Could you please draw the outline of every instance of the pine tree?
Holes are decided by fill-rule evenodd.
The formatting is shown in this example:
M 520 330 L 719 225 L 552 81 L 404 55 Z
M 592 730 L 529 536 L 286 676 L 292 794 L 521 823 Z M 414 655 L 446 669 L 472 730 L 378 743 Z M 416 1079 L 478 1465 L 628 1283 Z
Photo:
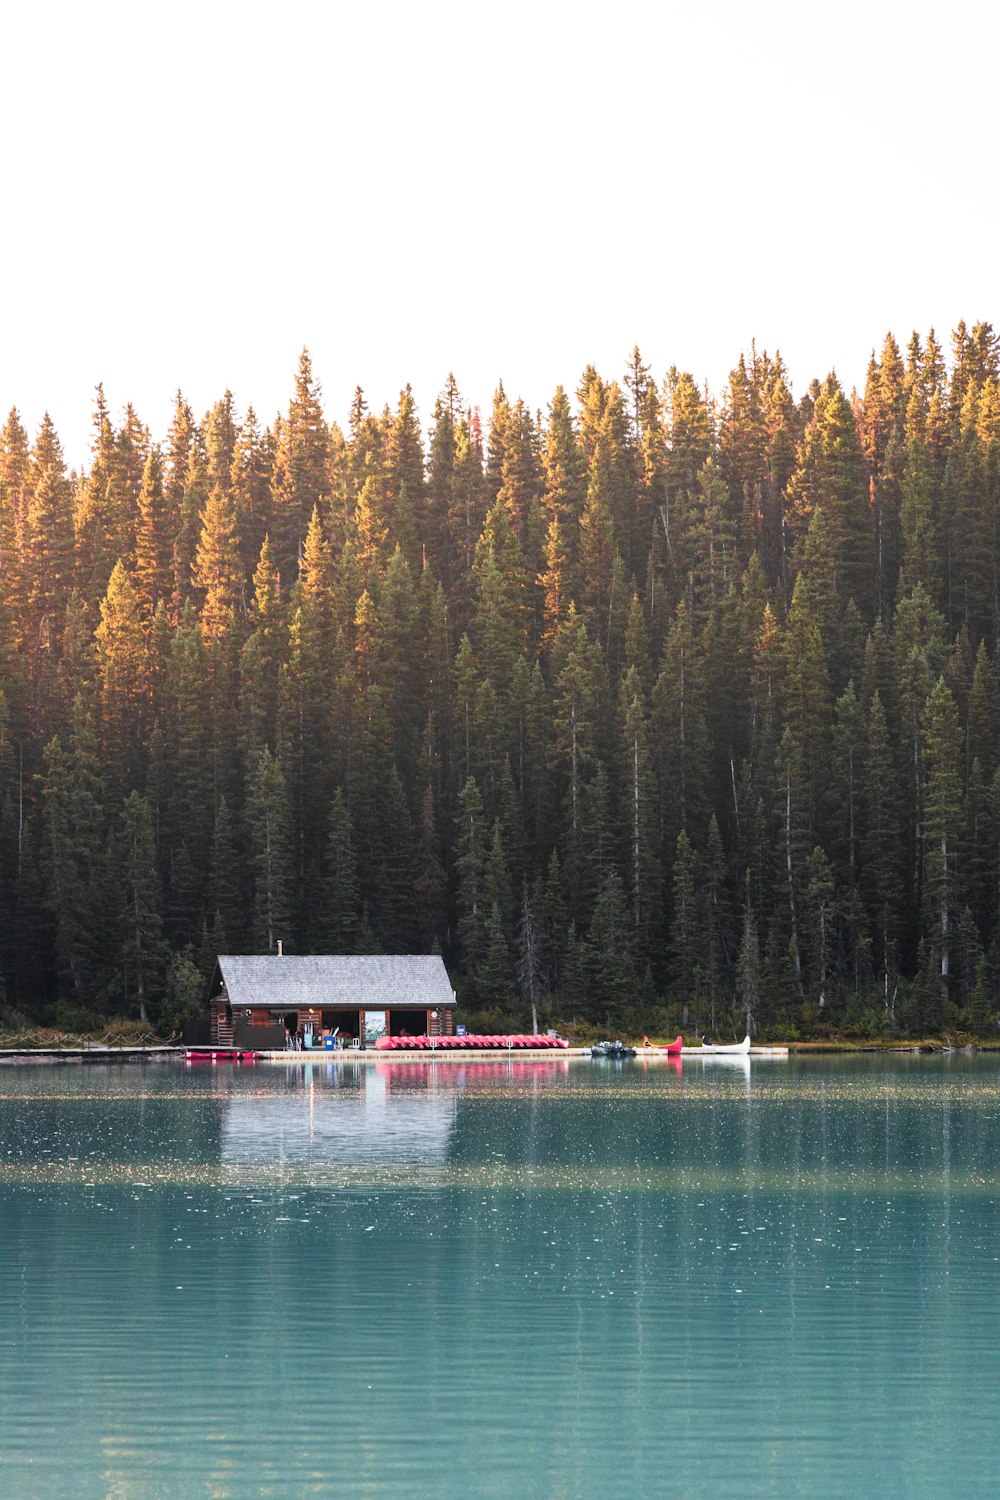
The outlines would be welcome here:
M 369 475 L 364 481 L 357 498 L 352 525 L 351 545 L 357 564 L 358 574 L 363 586 L 371 591 L 376 590 L 390 552 L 390 537 L 388 513 L 388 499 L 383 484 L 373 475 Z
M 476 587 L 476 599 L 469 633 L 477 652 L 483 675 L 490 680 L 498 694 L 505 692 L 515 660 L 526 649 L 528 614 L 528 580 L 523 557 L 506 510 L 498 502 L 489 512 L 476 548 L 473 570 Z
M 92 466 L 77 494 L 73 517 L 76 547 L 76 580 L 81 593 L 88 603 L 94 603 L 104 593 L 114 561 L 129 554 L 128 521 L 125 498 L 122 488 L 116 439 L 103 389 L 99 384 L 96 391 Z M 61 497 L 57 503 L 60 511 L 66 501 Z M 38 526 L 38 535 L 46 528 Z
M 893 636 L 893 683 L 899 719 L 901 760 L 907 794 L 903 809 L 910 856 L 910 898 L 915 905 L 919 894 L 921 853 L 923 842 L 923 814 L 922 713 L 936 678 L 943 670 L 945 661 L 945 622 L 923 589 L 919 585 L 897 605 Z
M 141 597 L 143 613 L 147 620 L 151 620 L 159 604 L 169 602 L 172 583 L 172 525 L 163 485 L 162 464 L 158 449 L 152 448 L 146 460 L 138 502 L 136 529 L 134 578 Z
M 951 927 L 956 905 L 956 859 L 962 798 L 961 763 L 961 730 L 954 700 L 943 678 L 939 677 L 927 701 L 922 720 L 926 774 L 924 835 L 925 843 L 925 869 L 924 892 L 929 915 L 937 930 L 927 933 L 940 957 L 941 1000 L 942 1014 L 949 997 Z
M 659 845 L 669 854 L 681 829 L 703 828 L 708 815 L 710 753 L 709 738 L 703 710 L 703 687 L 699 654 L 686 604 L 679 602 L 664 650 L 662 668 L 653 689 L 651 705 L 651 738 L 654 746 L 659 792 Z
M 903 472 L 900 483 L 900 519 L 901 547 L 900 592 L 911 591 L 919 584 L 933 598 L 939 585 L 940 558 L 939 553 L 939 518 L 940 498 L 934 473 L 934 460 L 927 434 L 927 412 L 917 389 L 910 393 L 903 444 Z
M 44 751 L 45 775 L 43 786 L 44 826 L 48 896 L 55 925 L 55 959 L 62 994 L 84 1005 L 93 1000 L 99 976 L 104 932 L 102 913 L 106 911 L 103 884 L 105 865 L 104 795 L 101 783 L 96 736 L 82 701 L 78 701 L 67 748 L 55 737 Z
M 203 428 L 208 483 L 212 488 L 217 487 L 226 493 L 231 489 L 233 465 L 239 433 L 234 410 L 234 400 L 231 392 L 227 390 L 219 401 L 215 403 L 204 419 Z
M 650 745 L 649 713 L 636 669 L 631 667 L 621 682 L 619 710 L 623 825 L 628 835 L 628 885 L 632 914 L 636 959 L 643 967 L 651 954 L 656 918 L 661 902 L 659 862 L 657 858 L 657 800 Z
M 331 809 L 326 854 L 326 921 L 322 935 L 330 953 L 349 954 L 356 951 L 359 921 L 359 900 L 356 858 L 350 816 L 341 787 L 337 787 Z
M 56 468 L 46 467 L 37 477 L 28 501 L 25 526 L 24 575 L 26 581 L 25 614 L 19 622 L 15 621 L 27 658 L 33 689 L 36 718 L 40 713 L 44 685 L 51 672 L 51 663 L 58 644 L 61 623 L 73 577 L 73 525 L 70 488 L 65 476 Z
M 170 607 L 171 619 L 178 621 L 192 595 L 192 579 L 198 542 L 203 526 L 203 515 L 210 491 L 208 483 L 205 456 L 197 428 L 191 444 L 177 506 L 172 553 L 173 582 Z M 175 488 L 172 480 L 170 488 Z
M 816 846 L 806 861 L 805 872 L 805 914 L 809 931 L 813 976 L 816 986 L 818 1008 L 822 1012 L 826 1005 L 826 992 L 832 952 L 835 911 L 835 886 L 833 872 L 830 862 L 822 848 Z
M 281 763 L 266 744 L 262 749 L 247 781 L 247 813 L 254 895 L 254 941 L 259 951 L 276 952 L 278 938 L 288 941 L 291 901 L 291 860 L 288 840 L 289 812 L 286 780 Z
M 304 348 L 298 362 L 294 392 L 287 415 L 277 431 L 271 482 L 272 511 L 268 523 L 276 558 L 283 580 L 290 582 L 295 573 L 299 546 L 305 535 L 309 519 L 315 509 L 321 510 L 329 489 L 328 458 L 329 430 L 322 413 L 320 387 L 314 379 L 309 352 Z
M 18 408 L 12 407 L 0 435 L 0 552 L 5 568 L 5 576 L 23 544 L 26 521 L 28 500 L 32 484 L 32 468 L 28 434 L 21 421 Z
M 213 800 L 205 642 L 192 606 L 188 604 L 172 636 L 163 701 L 164 737 L 164 782 L 161 806 L 157 808 L 165 868 L 166 913 L 170 938 L 182 944 L 190 939 L 191 926 L 199 917 L 208 867 L 208 853 L 203 831 L 212 826 Z
M 416 884 L 418 876 L 417 839 L 401 778 L 393 761 L 381 775 L 369 854 L 371 865 L 367 894 L 368 908 L 373 928 L 385 951 L 391 953 L 411 952 L 416 939 Z
M 965 757 L 966 779 L 970 776 L 973 762 L 978 760 L 985 779 L 989 782 L 996 762 L 996 742 L 991 685 L 991 668 L 986 641 L 981 640 L 978 647 L 966 714 L 966 744 Z
M 486 917 L 483 887 L 485 852 L 482 799 L 474 778 L 469 776 L 460 794 L 456 818 L 454 862 L 457 878 L 456 909 L 458 939 L 466 973 L 475 973 L 482 964 L 486 949 Z
M 786 791 L 794 798 L 793 821 L 808 847 L 812 847 L 822 823 L 829 779 L 828 766 L 828 748 L 830 744 L 830 700 L 829 677 L 821 632 L 802 590 L 796 585 L 785 638 L 784 691 L 784 715 L 785 731 L 782 761 L 791 779 L 786 778 Z
M 766 481 L 767 434 L 759 381 L 748 369 L 745 357 L 741 355 L 737 366 L 730 372 L 728 388 L 724 398 L 719 429 L 719 463 L 729 491 L 729 511 L 741 540 L 743 556 L 747 557 L 763 540 L 761 529 Z
M 538 505 L 542 484 L 538 454 L 538 441 L 534 420 L 524 402 L 519 399 L 510 410 L 506 423 L 500 485 L 496 501 L 508 512 L 513 532 L 521 549 L 530 555 L 533 542 L 539 533 Z
M 556 522 L 567 538 L 574 536 L 582 514 L 587 489 L 586 468 L 577 438 L 569 400 L 561 384 L 556 390 L 551 403 L 542 459 L 546 486 L 541 500 L 551 523 Z
M 541 996 L 541 960 L 534 904 L 530 898 L 528 884 L 525 878 L 522 888 L 517 948 L 517 976 L 522 996 L 530 1011 L 532 1035 L 539 1034 L 538 1009 Z
M 729 909 L 726 860 L 717 820 L 714 812 L 710 819 L 705 854 L 704 871 L 705 974 L 711 1032 L 716 1032 L 717 1010 L 721 1002 L 727 979 L 727 966 L 729 958 Z
M 511 1008 L 515 994 L 509 945 L 502 915 L 495 902 L 488 912 L 485 927 L 485 956 L 477 974 L 476 990 L 480 1005 L 487 1010 L 502 1014 Z
M 94 634 L 98 650 L 100 678 L 100 714 L 105 753 L 115 772 L 115 785 L 122 796 L 138 776 L 146 741 L 146 639 L 142 624 L 140 597 L 120 560 L 111 574 L 106 595 L 100 605 L 100 622 Z
M 220 924 L 235 952 L 241 952 L 247 941 L 248 917 L 244 884 L 245 861 L 242 849 L 242 829 L 232 812 L 227 798 L 222 794 L 216 804 L 213 828 L 212 853 L 207 907 Z
M 419 842 L 418 869 L 415 885 L 418 924 L 423 952 L 440 951 L 445 936 L 446 924 L 447 875 L 441 861 L 433 791 L 429 785 L 424 792 Z
M 586 945 L 586 961 L 591 987 L 589 1006 L 592 1018 L 602 1020 L 607 1026 L 616 1026 L 624 1022 L 627 1009 L 636 993 L 638 980 L 629 933 L 629 919 L 623 887 L 618 873 L 613 868 L 608 871 L 595 902 Z
M 896 950 L 902 901 L 896 774 L 886 717 L 880 694 L 876 689 L 868 713 L 864 794 L 865 828 L 862 844 L 863 885 L 874 947 L 874 959 L 882 984 L 885 1023 L 890 1026 L 895 1018 L 891 1013 L 890 986 L 897 964 Z
M 202 592 L 201 623 L 206 640 L 212 640 L 224 635 L 231 629 L 237 612 L 243 609 L 243 578 L 240 560 L 235 511 L 231 497 L 216 486 L 209 495 L 201 520 L 201 532 L 194 560 L 193 585 Z
M 121 814 L 117 843 L 117 863 L 122 887 L 121 932 L 118 954 L 125 1001 L 132 992 L 140 1021 L 150 1021 L 150 1005 L 162 996 L 167 953 L 162 940 L 161 900 L 151 813 L 148 802 L 133 790 L 126 800 Z
M 825 512 L 831 531 L 838 571 L 837 590 L 844 605 L 852 597 L 866 619 L 870 617 L 874 597 L 873 576 L 873 539 L 870 519 L 869 490 L 854 417 L 835 376 L 830 374 L 819 391 L 812 419 L 801 444 L 798 466 L 788 485 L 794 529 L 801 540 L 817 507 Z
M 591 643 L 582 620 L 572 607 L 556 644 L 556 674 L 554 686 L 553 740 L 553 765 L 563 789 L 565 812 L 564 834 L 566 871 L 573 913 L 578 913 L 583 879 L 583 789 L 597 753 L 599 742 L 598 715 L 603 686 L 603 663 L 599 647 Z
M 563 527 L 555 515 L 549 524 L 544 543 L 545 570 L 538 575 L 537 584 L 542 596 L 542 630 L 540 640 L 541 648 L 547 652 L 551 650 L 572 601 L 573 582 L 570 567 L 570 550 Z
M 633 493 L 630 506 L 631 535 L 625 562 L 634 576 L 640 573 L 641 551 L 657 525 L 665 491 L 665 476 L 668 452 L 658 393 L 649 368 L 644 364 L 638 347 L 634 347 L 625 378 L 625 384 L 631 399 L 628 451 L 633 477 Z
M 267 531 L 271 507 L 270 481 L 273 463 L 273 445 L 271 434 L 261 432 L 253 407 L 249 407 L 243 424 L 237 436 L 230 468 L 229 485 L 236 516 L 237 530 L 241 540 L 243 571 L 248 574 L 259 556 Z
M 289 635 L 281 594 L 280 579 L 268 539 L 265 535 L 253 580 L 254 594 L 250 612 L 251 633 L 242 648 L 240 662 L 240 696 L 241 738 L 244 745 L 255 753 L 265 742 L 273 742 L 276 730 L 281 669 L 289 650 Z
M 289 598 L 287 655 L 280 668 L 277 705 L 278 737 L 282 746 L 291 820 L 289 834 L 294 882 L 294 913 L 301 918 L 306 906 L 307 885 L 313 891 L 322 864 L 325 829 L 317 810 L 329 807 L 338 778 L 351 805 L 351 786 L 343 765 L 337 771 L 326 752 L 330 731 L 330 698 L 336 653 L 331 648 L 331 596 L 328 581 L 326 547 L 320 531 L 317 514 L 309 528 L 301 575 Z M 358 705 L 352 693 L 352 707 L 357 711 L 367 706 L 365 699 Z
M 742 931 L 736 966 L 737 988 L 745 1019 L 745 1035 L 754 1036 L 756 1029 L 756 1019 L 761 1001 L 761 981 L 759 940 L 756 919 L 748 898 L 744 906 Z
M 666 388 L 666 402 L 669 412 L 669 452 L 667 460 L 665 481 L 668 494 L 672 500 L 683 492 L 695 490 L 697 474 L 711 454 L 713 445 L 713 434 L 710 414 L 703 397 L 691 375 L 672 368 L 668 373 Z
M 687 1028 L 689 1017 L 689 1004 L 701 949 L 701 939 L 697 898 L 697 863 L 694 851 L 686 830 L 682 829 L 677 838 L 672 881 L 672 916 L 670 934 L 670 950 L 672 962 L 671 989 L 682 998 L 682 1026 Z
M 622 602 L 616 598 L 617 571 L 621 561 L 617 545 L 612 514 L 601 491 L 599 483 L 592 476 L 580 524 L 580 606 L 591 636 L 608 648 L 614 623 L 614 607 Z

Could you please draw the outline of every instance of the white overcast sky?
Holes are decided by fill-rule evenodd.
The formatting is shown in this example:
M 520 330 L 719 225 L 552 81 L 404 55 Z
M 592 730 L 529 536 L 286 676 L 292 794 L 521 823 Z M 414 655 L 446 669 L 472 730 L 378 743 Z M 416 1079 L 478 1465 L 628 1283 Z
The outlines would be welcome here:
M 93 386 L 102 380 L 116 418 L 129 399 L 159 438 L 179 386 L 200 415 L 227 387 L 267 421 L 287 402 L 299 348 L 309 345 L 329 416 L 343 422 L 355 383 L 378 408 L 411 381 L 424 421 L 450 368 L 468 399 L 487 409 L 496 383 L 543 407 L 559 382 L 574 390 L 585 363 L 616 377 L 636 341 L 658 376 L 675 363 L 717 389 L 749 341 L 784 352 L 796 392 L 835 365 L 846 386 L 862 381 L 871 346 L 933 325 L 945 339 L 958 319 L 999 321 L 997 265 L 997 9 L 965 0 L 810 4 L 807 0 L 511 3 L 233 4 L 216 0 L 26 4 L 6 6 L 3 25 L 0 409 L 16 404 L 32 430 L 48 407 L 74 463 L 86 459 Z

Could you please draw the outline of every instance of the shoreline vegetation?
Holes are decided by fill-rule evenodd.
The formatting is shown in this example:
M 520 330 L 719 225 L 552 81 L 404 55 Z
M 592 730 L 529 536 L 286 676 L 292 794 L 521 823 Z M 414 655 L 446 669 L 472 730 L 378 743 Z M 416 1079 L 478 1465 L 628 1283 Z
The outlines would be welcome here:
M 407 385 L 393 404 L 372 407 L 359 387 L 342 423 L 327 415 L 307 351 L 301 353 L 289 405 L 268 426 L 228 391 L 199 418 L 179 392 L 168 432 L 154 435 L 130 404 L 116 410 L 98 386 L 88 464 L 70 471 L 48 415 L 30 435 L 15 408 L 0 431 L 0 1027 L 50 1026 L 67 1035 L 139 1023 L 168 1036 L 199 1012 L 219 952 L 368 953 L 442 953 L 471 1028 L 499 1032 L 556 1025 L 590 1035 L 753 1034 L 784 1042 L 998 1036 L 1000 989 L 1000 339 L 985 322 L 955 328 L 948 351 L 932 331 L 873 351 L 862 390 L 845 391 L 832 372 L 793 393 L 781 356 L 751 347 L 716 393 L 676 367 L 654 374 L 636 348 L 616 377 L 588 368 L 538 412 L 499 384 L 488 412 L 471 405 L 450 375 L 424 420 Z
M 93 1049 L 105 1053 L 110 1049 L 135 1050 L 184 1045 L 178 1033 L 162 1035 L 142 1023 L 114 1021 L 103 1027 L 84 1033 L 67 1033 L 51 1027 L 27 1025 L 17 1029 L 0 1029 L 0 1060 L 6 1054 L 17 1052 Z M 843 1037 L 790 1041 L 780 1037 L 758 1036 L 754 1045 L 787 1047 L 790 1055 L 815 1055 L 864 1052 L 943 1053 L 965 1051 L 1000 1052 L 1000 1039 L 948 1033 L 939 1036 L 880 1038 Z M 595 1034 L 570 1034 L 568 1038 L 573 1046 L 588 1046 L 599 1037 Z M 674 1036 L 648 1038 L 652 1048 L 665 1047 Z M 621 1038 L 625 1043 L 641 1050 L 643 1038 L 625 1035 Z M 684 1037 L 684 1046 L 697 1046 L 701 1037 L 693 1034 Z M 323 1061 L 322 1053 L 296 1055 L 312 1061 Z

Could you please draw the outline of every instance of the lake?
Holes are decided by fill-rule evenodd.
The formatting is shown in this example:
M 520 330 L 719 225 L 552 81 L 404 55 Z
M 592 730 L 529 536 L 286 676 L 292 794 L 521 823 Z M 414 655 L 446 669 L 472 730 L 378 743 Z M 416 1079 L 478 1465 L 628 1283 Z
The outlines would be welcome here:
M 0 1494 L 7 1500 L 348 1496 L 421 1500 L 468 1496 L 564 1500 L 654 1496 L 994 1496 L 1000 1444 L 1000 1176 L 1000 1061 L 964 1055 L 650 1062 L 327 1063 L 296 1060 L 244 1067 L 171 1064 L 0 1067 Z

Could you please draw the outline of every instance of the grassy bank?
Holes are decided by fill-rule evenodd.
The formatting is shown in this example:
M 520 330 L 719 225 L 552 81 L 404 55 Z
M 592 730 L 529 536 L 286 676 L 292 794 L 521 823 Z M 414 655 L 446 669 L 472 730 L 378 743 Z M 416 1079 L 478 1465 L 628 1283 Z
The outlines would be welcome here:
M 176 1036 L 159 1035 L 149 1024 L 136 1021 L 121 1020 L 112 1022 L 84 1031 L 68 1031 L 60 1028 L 26 1025 L 0 1028 L 0 1050 L 47 1050 L 64 1048 L 161 1046 L 179 1040 Z

